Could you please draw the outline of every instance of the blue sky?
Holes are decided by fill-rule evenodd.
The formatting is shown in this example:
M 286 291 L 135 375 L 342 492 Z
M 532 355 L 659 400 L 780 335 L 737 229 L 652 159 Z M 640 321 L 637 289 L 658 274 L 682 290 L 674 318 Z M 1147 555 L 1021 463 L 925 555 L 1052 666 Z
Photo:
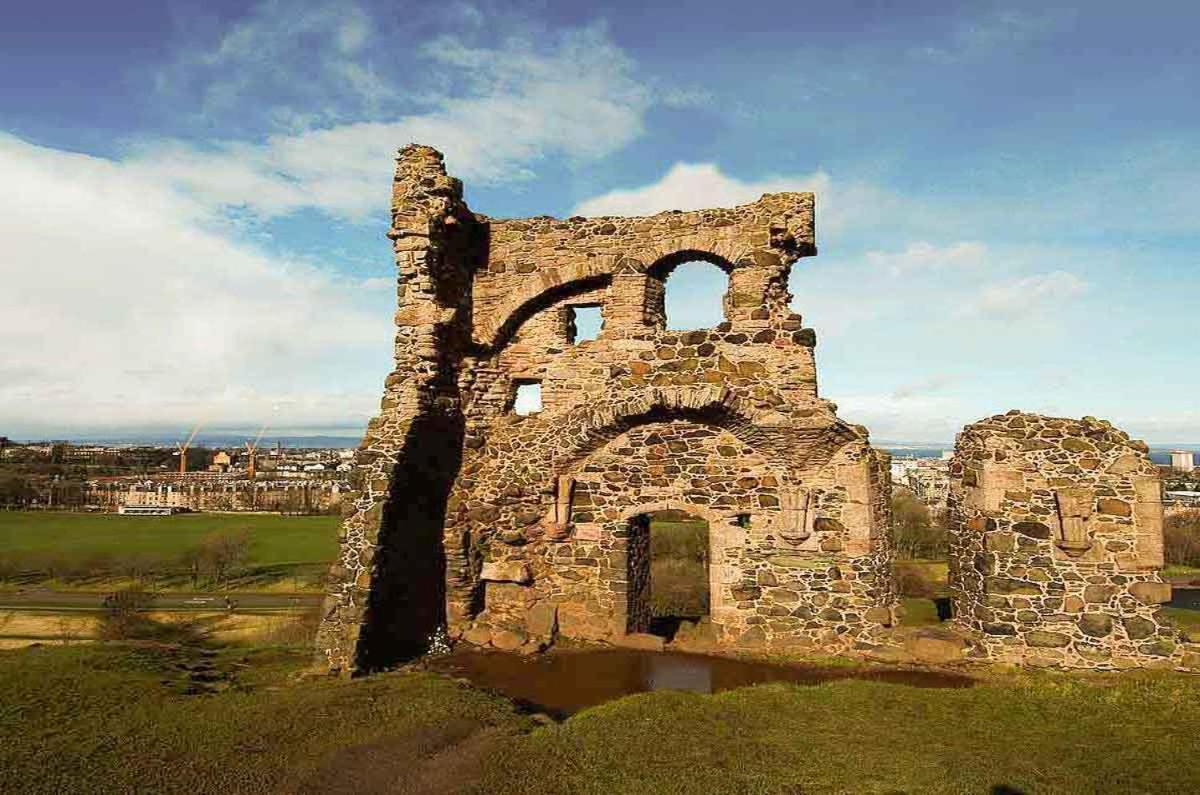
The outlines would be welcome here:
M 1063 416 L 1104 416 L 1154 443 L 1200 441 L 1200 312 L 1200 60 L 1196 40 L 1200 11 L 1193 3 L 904 3 L 595 3 L 139 2 L 10 4 L 0 36 L 0 329 L 0 434 L 22 437 L 140 428 L 253 427 L 357 431 L 374 409 L 390 360 L 393 267 L 384 233 L 393 150 L 413 139 L 442 148 L 476 210 L 497 216 L 638 213 L 750 202 L 766 190 L 816 190 L 820 255 L 797 265 L 791 282 L 796 308 L 817 331 L 821 392 L 883 440 L 948 441 L 962 424 L 1013 407 Z M 688 312 L 712 286 L 681 271 L 670 286 Z

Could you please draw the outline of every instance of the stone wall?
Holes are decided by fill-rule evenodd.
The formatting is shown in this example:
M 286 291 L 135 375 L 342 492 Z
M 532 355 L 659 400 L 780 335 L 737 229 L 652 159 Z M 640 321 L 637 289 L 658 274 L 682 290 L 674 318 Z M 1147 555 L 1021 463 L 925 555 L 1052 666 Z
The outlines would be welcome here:
M 645 218 L 493 219 L 469 212 L 436 151 L 411 145 L 398 157 L 392 232 L 400 275 L 395 368 L 360 450 L 352 512 L 348 515 L 318 643 L 325 665 L 344 672 L 385 667 L 414 652 L 442 624 L 454 638 L 506 648 L 538 649 L 557 635 L 615 642 L 644 627 L 645 512 L 668 508 L 689 511 L 710 523 L 713 643 L 722 647 L 847 649 L 892 623 L 895 600 L 891 583 L 887 465 L 868 443 L 865 429 L 838 420 L 833 404 L 818 397 L 813 352 L 816 337 L 789 308 L 788 273 L 798 258 L 815 254 L 812 194 L 774 194 L 738 208 L 664 213 Z M 729 275 L 724 322 L 711 329 L 667 331 L 663 296 L 673 268 L 696 259 L 714 263 Z M 571 311 L 578 306 L 601 306 L 603 325 L 598 340 L 575 341 Z M 521 417 L 512 410 L 517 386 L 540 383 L 543 409 Z
M 1199 648 L 1185 646 L 1179 633 L 1164 622 L 1158 607 L 1170 599 L 1170 586 L 1162 581 L 1162 501 L 1158 469 L 1149 460 L 1147 447 L 1105 421 L 1050 418 L 1013 411 L 970 425 L 959 435 L 951 468 L 951 581 L 956 622 L 975 636 L 977 655 L 1000 661 L 1082 668 L 1116 668 L 1200 663 Z

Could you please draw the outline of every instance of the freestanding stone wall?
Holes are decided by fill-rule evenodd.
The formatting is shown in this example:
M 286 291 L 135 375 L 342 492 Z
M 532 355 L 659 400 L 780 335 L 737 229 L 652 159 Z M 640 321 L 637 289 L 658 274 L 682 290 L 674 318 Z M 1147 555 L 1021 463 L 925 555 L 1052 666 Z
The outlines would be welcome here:
M 1092 668 L 1174 664 L 1187 651 L 1177 646 L 1177 632 L 1160 620 L 1159 606 L 1170 599 L 1170 588 L 1159 575 L 1163 563 L 1161 486 L 1157 468 L 1149 460 L 1147 447 L 1105 421 L 1057 419 L 1013 411 L 970 425 L 959 435 L 951 468 L 951 582 L 956 622 L 978 636 L 977 649 L 988 658 L 1010 662 Z
M 711 642 L 718 647 L 845 650 L 893 622 L 888 468 L 861 428 L 838 420 L 833 404 L 817 397 L 813 334 L 789 308 L 788 273 L 798 258 L 815 254 L 812 194 L 772 194 L 738 208 L 663 213 L 645 218 L 491 219 L 467 210 L 459 181 L 447 176 L 439 152 L 410 145 L 398 157 L 391 232 L 399 273 L 396 366 L 360 449 L 352 511 L 346 519 L 317 646 L 332 670 L 347 672 L 386 667 L 421 649 L 443 624 L 451 637 L 504 648 L 538 648 L 560 636 L 613 641 L 646 628 L 648 565 L 643 514 L 670 507 L 708 520 L 710 537 Z M 724 322 L 714 328 L 679 332 L 665 329 L 664 288 L 673 268 L 691 259 L 712 262 L 728 274 Z M 575 309 L 599 306 L 604 320 L 598 340 L 575 341 Z M 539 384 L 543 409 L 530 417 L 513 413 L 514 395 L 521 384 Z

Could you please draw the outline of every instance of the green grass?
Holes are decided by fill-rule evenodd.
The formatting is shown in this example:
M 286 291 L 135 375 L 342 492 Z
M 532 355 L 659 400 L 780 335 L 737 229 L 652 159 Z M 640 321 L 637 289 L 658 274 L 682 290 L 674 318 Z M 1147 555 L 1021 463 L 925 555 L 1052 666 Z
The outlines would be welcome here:
M 839 681 L 812 687 L 772 684 L 711 695 L 664 692 L 632 696 L 582 712 L 561 725 L 535 729 L 505 701 L 433 674 L 389 674 L 351 681 L 296 681 L 289 675 L 307 663 L 307 655 L 279 650 L 221 650 L 207 654 L 181 647 L 112 644 L 87 647 L 47 647 L 0 654 L 0 790 L 7 793 L 121 791 L 218 793 L 368 791 L 514 793 L 721 793 L 852 792 L 986 793 L 1001 785 L 1032 793 L 1125 792 L 1196 792 L 1199 788 L 1200 678 L 1162 672 L 1115 675 L 999 674 L 971 689 L 926 689 L 864 681 Z M 195 675 L 216 682 L 204 696 L 186 694 Z
M 1165 607 L 1161 610 L 1170 620 L 1172 624 L 1181 629 L 1194 630 L 1200 631 L 1200 610 L 1181 608 Z
M 650 525 L 651 543 L 650 581 L 651 585 L 651 610 L 655 616 L 701 616 L 709 613 L 708 573 L 708 523 L 701 521 L 678 521 L 654 519 Z
M 933 690 L 858 681 L 835 682 L 815 687 L 768 685 L 707 696 L 682 693 L 661 693 L 631 697 L 586 711 L 562 725 L 516 740 L 503 766 L 490 765 L 476 791 L 493 793 L 524 792 L 551 793 L 722 792 L 987 793 L 1001 785 L 1032 793 L 1127 792 L 1195 792 L 1200 785 L 1200 770 L 1194 763 L 1200 739 L 1191 728 L 1200 724 L 1200 682 L 1180 676 L 1132 676 L 1101 685 L 1061 676 L 1041 675 L 965 690 Z
M 307 660 L 307 655 L 275 651 L 224 651 L 207 658 L 173 646 L 115 646 L 42 648 L 0 654 L 0 682 L 6 694 L 0 706 L 0 792 L 276 792 L 328 777 L 330 767 L 344 771 L 351 763 L 335 764 L 338 750 L 390 740 L 385 761 L 394 780 L 412 772 L 430 754 L 490 726 L 515 730 L 525 725 L 508 702 L 433 675 L 387 675 L 356 682 L 326 680 L 296 684 L 287 677 Z M 205 695 L 187 694 L 193 675 L 216 681 L 227 689 Z
M 333 559 L 337 550 L 336 536 L 339 518 L 330 516 L 288 516 L 269 514 L 187 514 L 165 517 L 59 512 L 0 512 L 0 553 L 19 555 L 65 554 L 84 559 L 95 554 L 130 554 L 177 555 L 213 531 L 247 529 L 252 537 L 251 562 L 263 565 L 298 562 L 325 562 Z
M 1194 577 L 1200 580 L 1200 567 L 1196 567 L 1179 564 L 1170 564 L 1164 568 L 1162 574 L 1166 577 Z
M 938 616 L 936 605 L 932 599 L 924 598 L 901 598 L 905 613 L 900 625 L 908 627 L 915 627 L 937 625 L 941 622 Z
M 177 561 L 187 548 L 195 547 L 205 536 L 218 531 L 248 531 L 250 542 L 248 556 L 236 578 L 222 587 L 235 590 L 255 590 L 281 584 L 297 591 L 315 588 L 337 551 L 338 516 L 286 516 L 274 514 L 187 514 L 165 517 L 59 512 L 0 512 L 0 580 L 9 577 L 9 588 L 15 584 L 66 589 L 102 590 L 121 584 L 126 579 L 111 572 L 121 569 L 120 561 L 141 560 L 156 573 L 150 577 L 157 588 L 193 589 L 191 578 Z M 65 579 L 44 574 L 55 570 L 72 572 Z M 18 577 L 17 572 L 43 572 Z

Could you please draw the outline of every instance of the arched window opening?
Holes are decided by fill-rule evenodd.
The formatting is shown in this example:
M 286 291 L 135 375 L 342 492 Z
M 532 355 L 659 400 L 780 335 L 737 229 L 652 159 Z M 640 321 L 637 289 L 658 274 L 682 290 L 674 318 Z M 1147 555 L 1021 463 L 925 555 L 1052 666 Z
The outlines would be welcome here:
M 708 262 L 696 260 L 682 263 L 673 270 L 666 280 L 664 304 L 666 317 L 666 328 L 670 330 L 684 330 L 716 327 L 726 319 L 723 300 L 730 279 L 722 269 Z
M 517 381 L 512 410 L 516 415 L 523 416 L 535 414 L 542 410 L 542 402 L 541 381 Z
M 568 306 L 567 336 L 570 343 L 574 344 L 597 339 L 602 328 L 603 322 L 602 306 L 598 304 L 590 304 L 586 305 Z
M 706 521 L 683 511 L 667 510 L 639 515 L 630 520 L 629 556 L 629 632 L 649 632 L 671 640 L 685 623 L 693 627 L 710 616 L 709 571 L 709 527 Z

